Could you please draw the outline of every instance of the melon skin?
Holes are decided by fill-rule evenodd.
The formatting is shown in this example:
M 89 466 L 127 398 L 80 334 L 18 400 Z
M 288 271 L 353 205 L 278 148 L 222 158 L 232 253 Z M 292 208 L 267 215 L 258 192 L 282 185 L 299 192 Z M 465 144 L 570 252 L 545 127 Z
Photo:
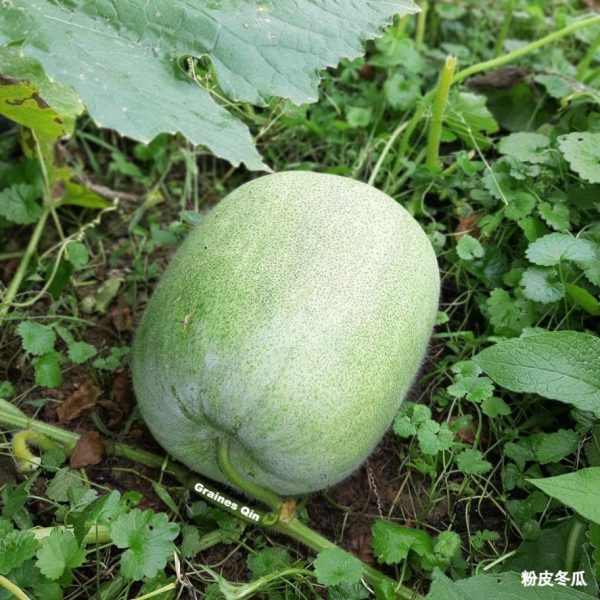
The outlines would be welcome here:
M 283 495 L 305 494 L 331 486 L 348 476 L 367 458 L 393 420 L 425 354 L 438 307 L 440 280 L 435 254 L 427 236 L 410 214 L 390 197 L 368 185 L 344 177 L 306 172 L 283 172 L 252 180 L 228 195 L 189 234 L 162 277 L 139 325 L 132 349 L 133 382 L 141 414 L 157 441 L 180 462 L 214 480 L 227 483 L 216 462 L 216 442 L 224 436 L 230 438 L 232 463 L 239 472 L 260 485 Z

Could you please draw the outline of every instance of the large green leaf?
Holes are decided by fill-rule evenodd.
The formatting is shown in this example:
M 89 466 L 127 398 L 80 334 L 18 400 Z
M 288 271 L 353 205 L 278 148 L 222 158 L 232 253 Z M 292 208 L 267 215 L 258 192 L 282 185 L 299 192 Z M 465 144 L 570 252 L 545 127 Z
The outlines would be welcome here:
M 591 411 L 600 418 L 600 338 L 586 333 L 569 331 L 545 332 L 503 341 L 480 352 L 475 359 L 487 375 L 502 387 L 515 392 L 536 393 L 544 397 L 568 403 L 582 410 Z
M 502 571 L 513 571 L 519 573 L 526 571 L 539 573 L 547 570 L 553 573 L 564 570 L 568 567 L 568 541 L 573 532 L 577 517 L 571 517 L 555 525 L 541 530 L 538 538 L 522 542 L 514 554 L 500 565 Z M 586 585 L 579 588 L 579 590 L 597 598 L 597 586 L 594 571 L 590 564 L 588 552 L 589 548 L 584 542 L 585 529 L 579 537 L 573 556 L 572 571 L 583 571 Z
M 246 127 L 214 99 L 210 89 L 215 83 L 229 99 L 263 104 L 271 97 L 288 98 L 296 103 L 316 102 L 320 70 L 337 64 L 342 57 L 356 57 L 362 53 L 361 41 L 375 37 L 394 15 L 415 12 L 412 0 L 219 0 L 192 3 L 184 0 L 122 0 L 118 3 L 111 0 L 13 0 L 0 10 L 0 43 L 19 42 L 24 55 L 39 60 L 49 76 L 74 88 L 97 123 L 137 140 L 148 142 L 160 132 L 182 132 L 192 143 L 206 145 L 215 153 L 237 164 L 242 161 L 251 169 L 264 168 Z M 195 80 L 186 73 L 188 57 L 202 59 L 209 72 L 208 83 Z
M 493 575 L 479 575 L 454 582 L 438 571 L 428 594 L 425 600 L 563 600 L 588 600 L 592 597 L 575 588 L 555 584 L 551 586 L 535 586 L 527 587 L 523 585 L 519 574 L 510 572 Z
M 600 525 L 600 504 L 597 500 L 600 496 L 600 467 L 590 467 L 572 473 L 540 479 L 527 479 L 548 495 L 559 500 L 576 511 L 584 517 Z

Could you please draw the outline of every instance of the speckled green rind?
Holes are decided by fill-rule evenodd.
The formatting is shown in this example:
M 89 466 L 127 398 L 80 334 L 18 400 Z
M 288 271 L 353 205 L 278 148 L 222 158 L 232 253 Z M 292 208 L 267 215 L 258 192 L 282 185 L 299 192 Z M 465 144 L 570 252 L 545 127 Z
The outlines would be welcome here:
M 286 172 L 258 178 L 231 193 L 192 231 L 166 271 L 151 300 L 137 332 L 132 353 L 133 380 L 141 412 L 155 438 L 177 459 L 208 477 L 225 483 L 216 461 L 216 438 L 225 435 L 232 437 L 232 461 L 236 469 L 263 486 L 284 495 L 306 493 L 327 487 L 346 477 L 365 460 L 392 421 L 418 369 L 430 337 L 438 305 L 439 273 L 434 251 L 421 227 L 399 204 L 375 188 L 347 178 L 306 172 Z

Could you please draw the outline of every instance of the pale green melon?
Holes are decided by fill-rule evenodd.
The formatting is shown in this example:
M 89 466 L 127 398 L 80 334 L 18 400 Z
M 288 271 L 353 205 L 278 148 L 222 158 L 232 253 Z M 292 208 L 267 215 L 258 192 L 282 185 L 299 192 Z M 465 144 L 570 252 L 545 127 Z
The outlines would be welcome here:
M 370 186 L 344 177 L 304 172 L 285 172 L 259 178 L 240 187 L 219 203 L 189 235 L 167 269 L 150 302 L 138 330 L 132 353 L 134 385 L 143 419 L 162 446 L 187 466 L 213 479 L 225 482 L 216 460 L 216 441 L 225 435 L 232 440 L 232 461 L 237 470 L 261 485 L 283 494 L 309 493 L 343 480 L 365 460 L 391 423 L 417 371 L 427 347 L 438 305 L 439 273 L 433 249 L 419 224 L 394 200 Z

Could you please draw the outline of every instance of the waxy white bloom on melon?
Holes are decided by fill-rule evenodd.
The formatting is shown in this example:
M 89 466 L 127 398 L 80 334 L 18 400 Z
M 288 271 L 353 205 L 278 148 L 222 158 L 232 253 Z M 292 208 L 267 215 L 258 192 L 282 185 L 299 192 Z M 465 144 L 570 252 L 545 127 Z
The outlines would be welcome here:
M 342 177 L 304 172 L 285 172 L 259 178 L 240 187 L 218 204 L 190 234 L 166 271 L 151 300 L 137 332 L 132 353 L 134 385 L 142 415 L 155 437 L 176 458 L 207 477 L 225 482 L 216 460 L 216 441 L 225 435 L 231 439 L 231 462 L 241 474 L 281 494 L 301 494 L 321 489 L 344 479 L 364 461 L 389 426 L 415 376 L 428 344 L 438 307 L 439 273 L 433 248 L 419 224 L 394 200 L 369 185 Z

